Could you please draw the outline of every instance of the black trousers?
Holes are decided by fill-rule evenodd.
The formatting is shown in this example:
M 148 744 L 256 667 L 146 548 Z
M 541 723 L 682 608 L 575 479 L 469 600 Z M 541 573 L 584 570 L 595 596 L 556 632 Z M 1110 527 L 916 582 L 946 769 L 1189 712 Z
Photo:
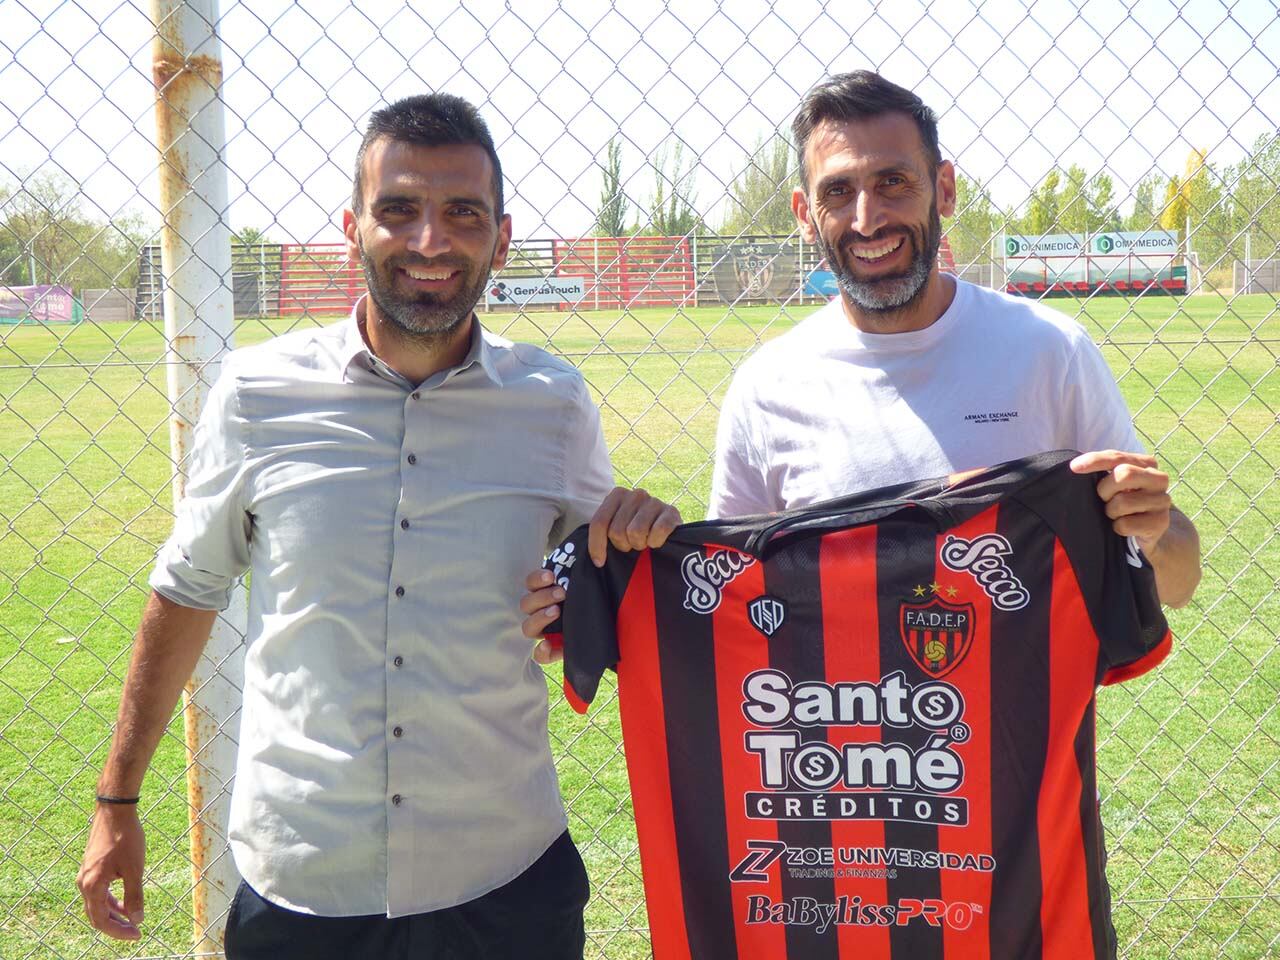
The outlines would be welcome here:
M 405 917 L 389 918 L 384 916 L 328 917 L 297 913 L 268 902 L 242 881 L 229 911 L 225 943 L 227 960 L 504 960 L 581 960 L 585 945 L 583 911 L 588 895 L 587 873 L 575 845 L 566 830 L 532 866 L 509 883 L 481 897 L 455 907 Z

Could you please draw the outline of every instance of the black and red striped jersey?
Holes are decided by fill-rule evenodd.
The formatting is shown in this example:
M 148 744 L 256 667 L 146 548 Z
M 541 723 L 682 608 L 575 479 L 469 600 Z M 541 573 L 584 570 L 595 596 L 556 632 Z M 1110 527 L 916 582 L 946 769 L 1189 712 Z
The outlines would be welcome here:
M 568 592 L 561 616 L 548 633 L 564 644 L 565 695 L 584 712 L 605 669 L 617 668 L 622 725 L 656 960 L 933 960 L 1077 960 L 1115 956 L 1095 787 L 1095 687 L 1141 674 L 1165 656 L 1171 643 L 1149 565 L 1134 543 L 1114 533 L 1095 490 L 1099 475 L 1075 475 L 1061 451 L 1003 464 L 963 479 L 904 484 L 780 515 L 681 525 L 661 549 L 616 554 L 599 570 L 586 558 L 586 529 L 579 530 L 546 561 Z

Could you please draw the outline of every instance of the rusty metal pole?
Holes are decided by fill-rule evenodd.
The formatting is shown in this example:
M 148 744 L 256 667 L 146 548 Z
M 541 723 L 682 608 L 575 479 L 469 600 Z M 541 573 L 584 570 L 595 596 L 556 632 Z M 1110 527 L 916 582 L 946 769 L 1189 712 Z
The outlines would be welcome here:
M 162 255 L 171 449 L 174 466 L 172 489 L 175 506 L 183 495 L 193 430 L 224 353 L 231 348 L 234 326 L 227 174 L 222 155 L 225 145 L 220 46 L 216 32 L 218 0 L 150 0 L 155 33 L 152 52 L 155 85 L 160 209 L 163 216 Z M 215 626 L 210 641 L 188 685 L 184 699 L 193 882 L 194 953 L 199 956 L 222 956 L 226 914 L 239 879 L 226 843 L 231 783 L 235 765 L 246 603 L 243 588 Z

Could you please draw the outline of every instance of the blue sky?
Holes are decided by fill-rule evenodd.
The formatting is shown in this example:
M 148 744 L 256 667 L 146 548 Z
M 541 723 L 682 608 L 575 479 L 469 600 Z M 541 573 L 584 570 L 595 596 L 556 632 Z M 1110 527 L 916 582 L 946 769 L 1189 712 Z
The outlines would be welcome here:
M 1109 169 L 1122 196 L 1153 168 L 1179 173 L 1193 146 L 1220 164 L 1236 162 L 1255 139 L 1280 127 L 1280 26 L 1275 5 L 1260 0 L 1045 2 L 790 0 L 784 2 L 683 0 L 669 8 L 654 0 L 469 0 L 464 6 L 445 3 L 224 1 L 220 13 L 232 227 L 258 226 L 278 240 L 337 241 L 361 124 L 376 105 L 427 89 L 446 89 L 479 102 L 500 146 L 517 236 L 571 235 L 589 231 L 600 188 L 599 160 L 610 137 L 622 135 L 628 193 L 643 204 L 653 187 L 647 157 L 674 134 L 697 156 L 696 205 L 715 224 L 728 186 L 757 138 L 788 122 L 803 91 L 826 73 L 868 66 L 919 92 L 939 113 L 944 150 L 967 174 L 987 182 L 998 202 L 1015 205 L 1053 164 Z M 147 6 L 132 2 L 6 0 L 0 6 L 0 83 L 0 178 L 10 181 L 33 169 L 60 169 L 81 183 L 86 206 L 104 217 L 126 209 L 155 215 L 154 111 Z

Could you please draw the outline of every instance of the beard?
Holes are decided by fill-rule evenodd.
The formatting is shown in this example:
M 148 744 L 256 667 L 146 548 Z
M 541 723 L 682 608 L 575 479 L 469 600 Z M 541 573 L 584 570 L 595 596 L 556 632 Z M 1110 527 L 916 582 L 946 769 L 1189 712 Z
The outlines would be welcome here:
M 841 290 L 858 308 L 873 313 L 890 313 L 906 309 L 919 300 L 925 290 L 940 247 L 942 231 L 937 205 L 935 201 L 931 206 L 927 227 L 912 226 L 905 228 L 913 250 L 911 261 L 903 271 L 867 279 L 860 278 L 854 273 L 849 261 L 854 259 L 851 252 L 845 257 L 844 252 L 849 242 L 856 240 L 866 242 L 890 236 L 888 232 L 880 231 L 868 238 L 860 234 L 848 234 L 842 238 L 838 248 L 832 246 L 823 236 L 819 235 L 818 244 Z
M 392 328 L 406 339 L 431 343 L 446 340 L 469 319 L 488 281 L 489 271 L 463 257 L 447 255 L 429 259 L 412 255 L 392 256 L 378 265 L 360 242 L 359 250 L 369 296 L 378 309 L 379 314 Z M 430 292 L 403 293 L 395 288 L 395 270 L 408 267 L 458 269 L 462 274 L 462 282 L 457 292 L 449 297 Z

